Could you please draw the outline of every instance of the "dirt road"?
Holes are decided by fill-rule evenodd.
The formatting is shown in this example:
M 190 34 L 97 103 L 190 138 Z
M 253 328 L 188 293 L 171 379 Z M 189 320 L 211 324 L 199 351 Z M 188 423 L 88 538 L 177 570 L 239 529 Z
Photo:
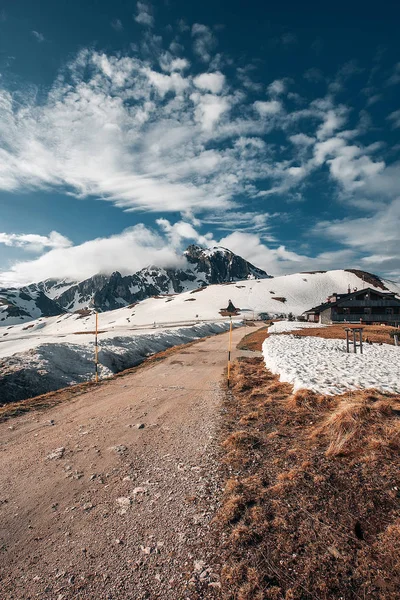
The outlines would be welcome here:
M 219 596 L 218 566 L 210 532 L 210 522 L 217 508 L 220 489 L 216 440 L 220 419 L 220 381 L 226 363 L 228 334 L 222 334 L 185 348 L 161 362 L 108 382 L 89 392 L 45 412 L 33 412 L 0 425 L 0 599 L 48 598 L 52 600 L 87 599 L 159 599 L 214 598 Z M 233 332 L 234 347 L 245 333 L 242 328 Z

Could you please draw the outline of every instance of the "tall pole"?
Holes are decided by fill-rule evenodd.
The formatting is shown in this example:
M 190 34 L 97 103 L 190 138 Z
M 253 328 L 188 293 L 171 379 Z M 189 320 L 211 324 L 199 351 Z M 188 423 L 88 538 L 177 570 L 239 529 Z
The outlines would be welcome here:
M 95 382 L 98 383 L 98 314 L 96 311 L 95 316 Z
M 227 385 L 229 389 L 230 383 L 230 379 L 231 359 L 232 337 L 232 316 L 230 316 L 230 321 L 229 340 L 228 357 L 228 361 L 227 380 Z

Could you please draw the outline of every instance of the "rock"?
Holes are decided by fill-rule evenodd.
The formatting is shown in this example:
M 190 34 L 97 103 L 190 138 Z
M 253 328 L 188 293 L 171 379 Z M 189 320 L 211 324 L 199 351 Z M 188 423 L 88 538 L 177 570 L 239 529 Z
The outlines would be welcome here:
M 140 423 L 136 425 L 136 428 L 139 429 L 143 429 L 145 428 L 145 424 L 141 423 Z
M 141 494 L 145 494 L 147 493 L 147 489 L 143 487 L 136 487 L 132 492 L 133 495 Z
M 115 452 L 120 455 L 125 453 L 127 451 L 127 447 L 124 445 L 117 445 L 112 447 L 111 446 L 110 450 Z
M 87 511 L 92 509 L 93 507 L 94 509 L 94 505 L 92 503 L 88 502 L 83 505 L 83 510 Z
M 56 449 L 49 454 L 47 455 L 46 459 L 48 460 L 61 459 L 63 456 L 65 452 L 65 447 L 61 447 Z
M 144 547 L 142 544 L 140 547 L 142 552 L 147 555 L 150 555 L 152 551 L 152 548 L 150 546 Z
M 194 572 L 199 573 L 203 571 L 206 564 L 203 560 L 195 560 L 194 563 Z
M 129 497 L 119 497 L 116 499 L 116 503 L 121 507 L 127 507 L 131 506 L 132 502 L 132 499 Z

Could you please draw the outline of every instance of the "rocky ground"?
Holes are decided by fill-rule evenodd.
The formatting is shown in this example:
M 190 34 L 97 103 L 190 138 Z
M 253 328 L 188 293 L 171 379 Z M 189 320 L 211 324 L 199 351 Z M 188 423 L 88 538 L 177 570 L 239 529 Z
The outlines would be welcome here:
M 0 597 L 5 600 L 23 600 L 32 598 L 69 599 L 187 599 L 219 597 L 220 566 L 211 522 L 218 509 L 221 483 L 219 474 L 217 437 L 221 414 L 220 379 L 225 365 L 228 333 L 200 342 L 146 368 L 109 382 L 44 412 L 32 412 L 0 424 L 0 457 L 2 468 L 0 475 Z M 237 329 L 233 334 L 235 344 L 245 333 Z

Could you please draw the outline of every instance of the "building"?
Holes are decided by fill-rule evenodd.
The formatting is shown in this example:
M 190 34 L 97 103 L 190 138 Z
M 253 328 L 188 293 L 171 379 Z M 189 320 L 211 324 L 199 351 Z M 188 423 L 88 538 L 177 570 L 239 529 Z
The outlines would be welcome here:
M 326 302 L 303 313 L 309 322 L 325 324 L 347 323 L 382 324 L 396 326 L 400 326 L 400 300 L 394 293 L 388 292 L 382 292 L 372 288 L 365 289 L 344 294 L 333 294 L 328 298 Z

